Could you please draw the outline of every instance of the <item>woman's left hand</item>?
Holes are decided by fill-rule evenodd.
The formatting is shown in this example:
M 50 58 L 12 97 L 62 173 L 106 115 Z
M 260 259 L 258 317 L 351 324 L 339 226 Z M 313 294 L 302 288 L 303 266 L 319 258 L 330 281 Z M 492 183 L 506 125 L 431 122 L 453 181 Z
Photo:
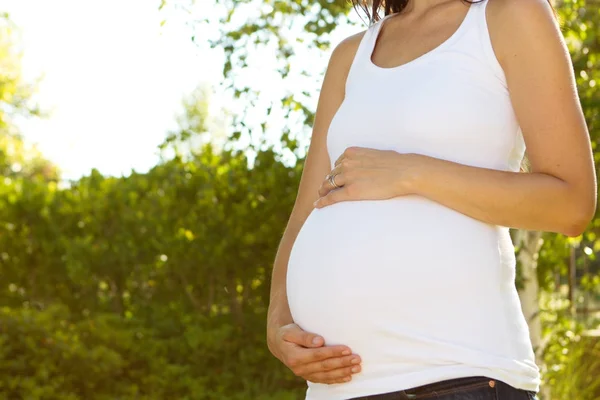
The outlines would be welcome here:
M 348 147 L 336 161 L 333 169 L 324 180 L 319 190 L 319 198 L 314 204 L 316 208 L 320 208 L 343 201 L 356 200 L 382 200 L 412 193 L 417 167 L 422 157 L 415 153 L 403 154 L 390 150 L 381 150 L 358 147 Z M 329 180 L 330 175 L 334 177 L 334 182 L 340 188 L 335 188 Z

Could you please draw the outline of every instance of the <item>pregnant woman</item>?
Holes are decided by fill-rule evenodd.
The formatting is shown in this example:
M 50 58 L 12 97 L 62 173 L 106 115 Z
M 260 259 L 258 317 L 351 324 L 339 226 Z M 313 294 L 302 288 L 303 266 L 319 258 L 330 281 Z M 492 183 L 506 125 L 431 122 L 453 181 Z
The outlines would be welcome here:
M 268 345 L 272 353 L 308 384 L 306 400 L 366 399 L 509 400 L 534 399 L 541 380 L 515 285 L 515 254 L 508 228 L 549 231 L 575 237 L 585 229 L 596 209 L 596 179 L 589 136 L 577 95 L 571 62 L 551 7 L 545 0 L 486 0 L 472 3 L 459 0 L 374 0 L 366 10 L 372 22 L 368 29 L 342 41 L 332 53 L 318 102 L 312 137 L 297 198 L 275 260 L 268 318 Z M 526 149 L 531 168 L 527 173 L 519 171 Z M 377 10 L 386 15 L 378 20 Z

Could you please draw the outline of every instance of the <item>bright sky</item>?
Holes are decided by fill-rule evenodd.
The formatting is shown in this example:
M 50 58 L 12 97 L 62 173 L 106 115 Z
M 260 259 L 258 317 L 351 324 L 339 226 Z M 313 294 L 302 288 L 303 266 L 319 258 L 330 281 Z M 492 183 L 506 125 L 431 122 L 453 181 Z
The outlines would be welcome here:
M 208 26 L 206 31 L 193 30 L 185 24 L 186 13 L 175 10 L 158 11 L 159 0 L 3 0 L 0 11 L 7 11 L 20 30 L 24 51 L 23 66 L 26 80 L 44 75 L 36 97 L 43 107 L 52 111 L 50 119 L 30 121 L 21 124 L 21 129 L 27 140 L 37 143 L 43 154 L 61 168 L 64 178 L 73 179 L 88 173 L 93 166 L 103 173 L 114 175 L 128 174 L 131 170 L 144 171 L 154 165 L 158 159 L 156 149 L 170 129 L 175 129 L 174 117 L 180 110 L 181 99 L 202 82 L 212 84 L 221 82 L 222 52 L 211 48 L 200 39 L 199 45 L 191 42 L 191 35 L 202 38 L 216 32 L 216 26 Z M 217 95 L 211 102 L 211 108 L 218 109 L 225 101 Z M 210 12 L 211 6 L 203 7 L 203 13 Z M 166 23 L 162 28 L 160 22 L 166 19 Z
M 219 51 L 191 43 L 191 29 L 176 19 L 182 14 L 158 11 L 158 1 L 140 0 L 97 0 L 93 1 L 63 0 L 4 0 L 2 7 L 20 28 L 24 49 L 23 67 L 26 78 L 45 76 L 39 88 L 38 99 L 42 106 L 52 110 L 51 118 L 22 124 L 22 131 L 27 139 L 37 143 L 44 155 L 59 165 L 65 178 L 77 178 L 95 166 L 103 173 L 119 175 L 132 169 L 144 170 L 156 163 L 156 146 L 161 143 L 167 131 L 174 128 L 174 115 L 180 111 L 181 98 L 201 82 L 217 82 L 220 78 L 221 55 Z M 166 17 L 168 22 L 161 28 L 159 23 Z

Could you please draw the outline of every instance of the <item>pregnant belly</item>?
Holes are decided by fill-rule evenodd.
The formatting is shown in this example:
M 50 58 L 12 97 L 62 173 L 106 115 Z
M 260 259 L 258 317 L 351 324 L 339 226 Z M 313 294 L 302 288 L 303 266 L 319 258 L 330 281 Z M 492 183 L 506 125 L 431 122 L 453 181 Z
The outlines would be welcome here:
M 463 342 L 475 347 L 486 330 L 499 328 L 491 325 L 481 326 L 487 315 L 501 310 L 503 294 L 510 290 L 514 272 L 514 249 L 507 229 L 479 221 L 419 196 L 407 196 L 390 200 L 345 202 L 313 210 L 300 231 L 290 254 L 287 278 L 288 301 L 293 318 L 303 329 L 323 335 L 328 344 L 347 344 L 367 362 L 379 362 L 391 353 L 383 348 L 381 354 L 361 354 L 361 349 L 373 350 L 374 343 L 392 347 L 395 340 L 404 343 L 412 337 L 420 337 L 419 343 L 423 342 L 423 335 L 457 344 Z M 420 356 L 417 348 L 413 354 L 402 353 L 403 360 Z M 460 320 L 464 320 L 459 331 L 447 331 Z M 481 298 L 486 298 L 486 307 L 481 307 Z

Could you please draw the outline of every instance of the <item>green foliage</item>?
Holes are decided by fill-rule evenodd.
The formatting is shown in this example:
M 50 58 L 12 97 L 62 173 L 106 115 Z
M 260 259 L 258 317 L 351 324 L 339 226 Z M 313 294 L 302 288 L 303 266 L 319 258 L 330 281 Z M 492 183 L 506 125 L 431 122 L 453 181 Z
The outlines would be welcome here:
M 546 309 L 553 309 L 553 313 L 544 313 L 546 335 L 551 339 L 545 351 L 545 369 L 544 373 L 545 379 L 552 389 L 553 399 L 564 399 L 595 400 L 600 398 L 600 380 L 597 379 L 600 374 L 600 337 L 585 335 L 581 325 L 569 317 L 568 302 L 554 294 L 544 293 L 542 303 Z
M 240 337 L 236 328 L 228 323 L 227 318 L 212 320 L 199 316 L 190 316 L 172 319 L 172 326 L 167 329 L 156 329 L 136 320 L 125 320 L 114 314 L 95 314 L 86 318 L 76 317 L 63 306 L 53 306 L 41 311 L 30 308 L 14 309 L 5 308 L 0 311 L 0 388 L 0 398 L 13 399 L 96 399 L 100 400 L 121 399 L 255 399 L 295 398 L 292 391 L 285 389 L 287 378 L 266 351 L 257 334 Z M 245 365 L 243 374 L 235 365 Z M 255 320 L 254 324 L 262 324 L 262 320 Z
M 0 387 L 0 398 L 53 399 L 245 399 L 294 398 L 303 384 L 289 373 L 266 350 L 264 321 L 267 304 L 271 262 L 295 197 L 302 165 L 284 166 L 272 150 L 261 150 L 251 168 L 244 153 L 228 151 L 217 153 L 208 144 L 186 161 L 176 158 L 158 165 L 146 174 L 134 174 L 125 178 L 105 177 L 95 171 L 63 190 L 44 180 L 17 178 L 0 183 L 0 270 L 1 274 L 0 303 L 11 306 L 1 313 L 2 344 L 0 375 L 7 378 Z
M 43 114 L 39 107 L 30 99 L 35 89 L 35 84 L 25 83 L 21 73 L 21 59 L 22 55 L 19 45 L 18 32 L 6 13 L 0 13 L 0 173 L 3 178 L 12 178 L 18 176 L 27 176 L 33 179 L 41 176 L 47 179 L 54 179 L 58 176 L 56 168 L 46 161 L 36 149 L 29 147 L 24 144 L 14 123 L 16 117 L 35 117 Z
M 31 101 L 31 97 L 35 89 L 35 85 L 25 83 L 21 74 L 21 58 L 22 54 L 18 44 L 19 43 L 17 30 L 7 14 L 0 12 L 0 131 L 13 130 L 12 121 L 13 117 L 20 114 L 29 116 L 41 114 L 38 106 Z

